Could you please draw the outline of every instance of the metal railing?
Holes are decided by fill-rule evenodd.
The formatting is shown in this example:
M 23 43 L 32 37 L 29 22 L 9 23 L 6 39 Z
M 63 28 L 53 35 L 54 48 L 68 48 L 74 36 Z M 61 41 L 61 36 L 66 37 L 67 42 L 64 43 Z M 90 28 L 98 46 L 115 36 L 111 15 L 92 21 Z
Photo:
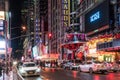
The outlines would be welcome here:
M 19 72 L 16 66 L 13 68 L 13 80 L 24 80 L 24 79 Z

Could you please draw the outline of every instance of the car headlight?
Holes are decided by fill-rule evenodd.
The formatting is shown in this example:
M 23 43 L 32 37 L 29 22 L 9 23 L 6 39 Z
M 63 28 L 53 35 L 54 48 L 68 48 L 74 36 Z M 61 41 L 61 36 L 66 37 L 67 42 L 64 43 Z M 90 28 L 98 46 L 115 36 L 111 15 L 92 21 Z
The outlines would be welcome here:
M 17 61 L 13 61 L 13 65 L 17 65 Z
M 23 69 L 20 69 L 20 73 L 25 73 L 27 72 Z
M 40 72 L 40 71 L 39 67 L 36 71 L 36 72 Z

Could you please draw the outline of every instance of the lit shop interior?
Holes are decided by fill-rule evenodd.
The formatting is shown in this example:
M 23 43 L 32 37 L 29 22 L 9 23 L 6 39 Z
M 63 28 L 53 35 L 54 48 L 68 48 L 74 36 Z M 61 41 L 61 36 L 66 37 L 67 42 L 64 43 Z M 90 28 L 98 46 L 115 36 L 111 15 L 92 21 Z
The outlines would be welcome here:
M 106 42 L 110 42 L 115 38 L 111 35 L 101 35 L 97 37 L 95 37 L 93 38 L 86 43 L 87 47 L 88 45 L 88 50 L 86 54 L 86 56 L 89 60 L 91 58 L 96 60 L 109 62 L 113 62 L 120 59 L 120 58 L 119 55 L 120 57 L 120 52 L 116 51 L 120 48 L 115 47 L 117 48 L 113 47 L 115 48 L 112 47 L 111 49 L 111 47 L 99 49 L 97 48 L 97 44 L 108 43 Z

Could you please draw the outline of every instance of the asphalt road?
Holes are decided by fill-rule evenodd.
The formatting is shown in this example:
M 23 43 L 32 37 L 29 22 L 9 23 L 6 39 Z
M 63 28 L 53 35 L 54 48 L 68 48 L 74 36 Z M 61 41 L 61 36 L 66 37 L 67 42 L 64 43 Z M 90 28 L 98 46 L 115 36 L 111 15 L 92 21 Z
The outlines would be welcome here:
M 103 74 L 97 73 L 91 74 L 82 72 L 67 70 L 60 69 L 56 69 L 52 68 L 50 69 L 46 68 L 48 69 L 42 70 L 42 71 L 40 75 L 41 76 L 31 77 L 26 77 L 23 79 L 28 80 L 120 80 L 120 72 L 115 73 L 111 72 L 107 74 Z

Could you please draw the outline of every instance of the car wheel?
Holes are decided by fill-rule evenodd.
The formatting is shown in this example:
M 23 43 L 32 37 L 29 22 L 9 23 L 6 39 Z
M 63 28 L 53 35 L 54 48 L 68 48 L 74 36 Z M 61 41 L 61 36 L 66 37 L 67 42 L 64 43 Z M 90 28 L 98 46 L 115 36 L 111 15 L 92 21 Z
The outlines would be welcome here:
M 91 74 L 93 73 L 93 69 L 91 67 L 89 70 L 90 75 Z

